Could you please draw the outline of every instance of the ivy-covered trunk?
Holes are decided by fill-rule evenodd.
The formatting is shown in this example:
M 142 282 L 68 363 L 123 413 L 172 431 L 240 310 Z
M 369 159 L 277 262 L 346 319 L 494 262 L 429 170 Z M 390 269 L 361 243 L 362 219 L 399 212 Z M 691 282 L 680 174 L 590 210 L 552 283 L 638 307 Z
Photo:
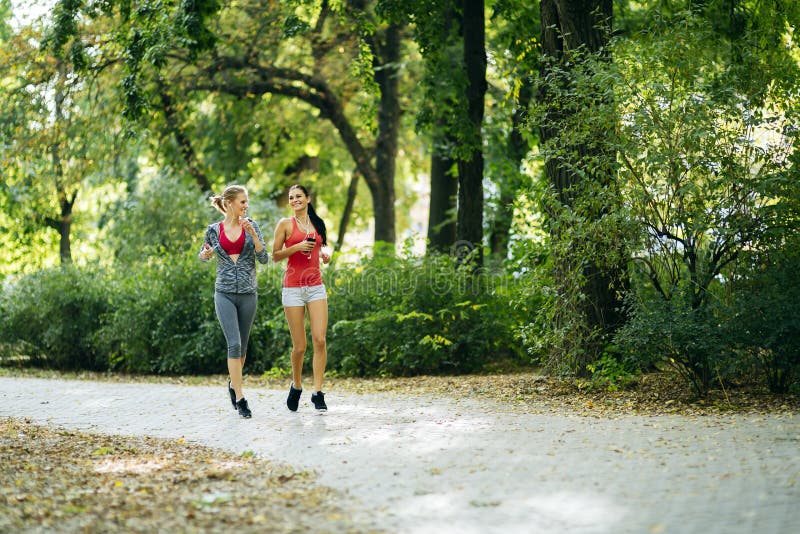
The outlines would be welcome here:
M 576 104 L 564 96 L 566 85 L 544 86 L 539 95 L 540 102 L 546 111 L 544 121 L 540 128 L 541 142 L 555 144 L 545 162 L 545 176 L 553 192 L 546 209 L 549 217 L 548 228 L 553 240 L 555 261 L 554 279 L 562 299 L 570 302 L 563 305 L 562 325 L 567 336 L 565 353 L 555 356 L 557 367 L 566 367 L 579 374 L 587 374 L 586 365 L 598 357 L 604 343 L 622 322 L 622 299 L 625 282 L 625 259 L 604 236 L 595 236 L 589 228 L 613 210 L 615 173 L 613 158 L 603 138 L 608 132 L 597 130 L 583 138 L 561 129 L 570 122 L 570 115 L 587 111 L 577 107 L 599 105 L 606 99 L 601 87 L 596 87 L 596 105 L 589 98 L 586 103 Z M 566 81 L 581 60 L 582 54 L 602 54 L 610 33 L 612 18 L 612 0 L 542 0 L 540 4 L 542 33 L 543 79 Z

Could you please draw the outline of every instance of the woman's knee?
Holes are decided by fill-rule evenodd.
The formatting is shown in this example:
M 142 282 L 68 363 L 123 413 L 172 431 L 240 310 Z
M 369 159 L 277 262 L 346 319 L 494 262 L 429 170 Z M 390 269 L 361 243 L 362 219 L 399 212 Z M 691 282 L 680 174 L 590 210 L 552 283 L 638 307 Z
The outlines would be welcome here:
M 318 350 L 320 349 L 324 349 L 326 346 L 326 336 L 324 335 L 321 335 L 317 336 L 312 336 L 312 341 L 314 348 Z
M 292 348 L 292 353 L 295 355 L 304 354 L 306 350 L 307 346 L 305 342 L 302 343 L 294 344 Z
M 241 344 L 233 344 L 228 346 L 227 350 L 229 359 L 237 359 L 242 357 L 242 348 Z

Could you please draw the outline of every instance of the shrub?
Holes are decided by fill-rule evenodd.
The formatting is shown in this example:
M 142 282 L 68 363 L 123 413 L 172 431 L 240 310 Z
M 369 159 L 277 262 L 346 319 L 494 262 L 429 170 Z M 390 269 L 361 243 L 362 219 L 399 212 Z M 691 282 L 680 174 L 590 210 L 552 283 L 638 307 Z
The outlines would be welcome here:
M 597 361 L 587 365 L 587 369 L 591 374 L 591 379 L 590 383 L 592 387 L 602 389 L 608 391 L 616 391 L 627 388 L 636 383 L 639 372 L 639 370 L 633 367 L 630 361 L 626 361 L 619 357 L 619 355 L 614 353 L 614 347 L 610 347 L 610 351 L 603 354 Z
M 474 372 L 503 361 L 522 363 L 522 352 L 515 340 L 514 331 L 520 321 L 519 314 L 508 304 L 516 283 L 511 276 L 485 271 L 474 275 L 460 269 L 450 257 L 434 256 L 425 259 L 380 257 L 364 261 L 355 268 L 338 268 L 329 275 L 330 313 L 332 324 L 329 334 L 329 362 L 332 369 L 348 375 L 414 375 L 432 373 L 459 373 Z
M 94 347 L 92 339 L 100 324 L 99 320 L 109 309 L 111 301 L 102 272 L 91 269 L 81 269 L 74 267 L 60 267 L 40 271 L 23 277 L 7 286 L 0 297 L 3 314 L 0 323 L 0 333 L 3 339 L 13 347 L 26 353 L 34 364 L 60 369 L 78 369 L 101 370 L 107 367 L 106 355 Z
M 213 296 L 215 272 L 211 265 L 199 263 L 193 255 L 180 262 L 172 261 L 147 265 L 127 272 L 117 278 L 115 290 L 117 301 L 115 308 L 104 319 L 104 325 L 96 337 L 96 345 L 109 355 L 109 367 L 113 370 L 142 373 L 171 374 L 204 374 L 226 372 L 226 342 L 215 313 Z M 258 310 L 249 340 L 247 366 L 248 372 L 259 372 L 270 368 L 275 360 L 287 351 L 288 333 L 284 336 L 281 326 L 285 321 L 273 278 L 277 275 L 266 268 L 259 272 L 260 285 Z
M 774 258 L 761 264 L 736 284 L 735 312 L 731 323 L 731 337 L 741 349 L 754 358 L 770 391 L 777 393 L 787 393 L 800 373 L 800 299 L 800 272 L 797 268 L 800 258 L 796 246 L 788 246 Z
M 630 320 L 616 333 L 614 341 L 623 356 L 623 360 L 644 369 L 663 363 L 675 368 L 691 387 L 696 395 L 702 397 L 706 395 L 715 379 L 719 378 L 721 369 L 732 354 L 731 346 L 725 335 L 725 329 L 720 326 L 726 321 L 718 306 L 710 303 L 699 308 L 691 308 L 691 293 L 676 291 L 670 300 L 641 291 L 638 295 L 632 293 L 629 299 Z
M 214 322 L 213 299 L 213 273 L 195 261 L 173 261 L 143 264 L 116 275 L 114 289 L 114 307 L 103 319 L 104 324 L 95 337 L 96 346 L 109 355 L 109 369 L 129 372 L 148 373 L 166 373 L 211 372 L 211 347 L 219 346 L 219 337 L 210 324 Z M 196 350 L 199 345 L 208 348 L 200 353 Z

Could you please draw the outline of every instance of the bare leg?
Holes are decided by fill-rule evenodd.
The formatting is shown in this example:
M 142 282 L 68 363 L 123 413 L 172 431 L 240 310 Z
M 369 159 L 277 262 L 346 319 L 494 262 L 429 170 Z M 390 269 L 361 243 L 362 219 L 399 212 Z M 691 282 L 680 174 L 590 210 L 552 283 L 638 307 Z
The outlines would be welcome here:
M 236 394 L 237 401 L 244 397 L 242 389 L 243 381 L 243 369 L 245 360 L 245 356 L 238 358 L 228 358 L 227 363 L 232 386 Z
M 328 307 L 326 299 L 309 302 L 307 305 L 313 345 L 313 392 L 321 391 L 327 359 L 326 335 L 328 320 Z
M 292 341 L 292 350 L 291 359 L 293 384 L 296 389 L 302 389 L 302 372 L 304 356 L 307 343 L 305 329 L 305 308 L 301 306 L 284 307 Z

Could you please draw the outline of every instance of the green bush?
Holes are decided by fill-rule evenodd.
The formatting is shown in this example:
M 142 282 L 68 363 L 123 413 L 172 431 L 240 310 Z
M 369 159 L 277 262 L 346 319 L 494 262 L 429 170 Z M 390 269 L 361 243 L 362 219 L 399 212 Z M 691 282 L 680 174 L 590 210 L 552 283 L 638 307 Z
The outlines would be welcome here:
M 31 355 L 35 364 L 52 367 L 163 374 L 200 374 L 225 372 L 225 341 L 214 311 L 213 294 L 215 271 L 211 265 L 198 262 L 193 253 L 183 258 L 152 259 L 148 262 L 102 273 L 78 269 L 43 271 L 6 288 L 0 300 L 0 324 L 7 352 L 23 351 Z M 354 267 L 330 268 L 324 273 L 329 291 L 329 370 L 348 375 L 415 375 L 425 373 L 464 373 L 527 363 L 514 334 L 529 309 L 520 303 L 518 280 L 504 273 L 467 273 L 447 257 L 401 259 L 381 256 Z M 259 268 L 259 306 L 248 349 L 248 372 L 257 373 L 290 368 L 291 341 L 280 299 L 282 269 L 276 266 Z
M 100 319 L 109 309 L 111 301 L 106 281 L 100 271 L 70 267 L 43 270 L 20 278 L 5 288 L 0 298 L 0 307 L 3 313 L 0 322 L 0 335 L 7 344 L 6 351 L 13 349 L 30 357 L 33 364 L 59 369 L 73 369 L 104 370 L 108 364 L 106 354 L 93 346 L 92 339 L 100 324 Z
M 519 314 L 509 304 L 516 285 L 513 277 L 486 272 L 471 274 L 459 268 L 451 258 L 444 256 L 428 258 L 388 259 L 384 257 L 364 261 L 355 268 L 339 268 L 328 275 L 330 317 L 332 324 L 329 334 L 329 367 L 345 375 L 384 375 L 401 376 L 438 373 L 464 373 L 478 371 L 502 362 L 522 363 L 522 352 L 515 340 L 515 330 L 521 320 Z
M 218 326 L 214 328 L 213 290 L 214 272 L 196 260 L 155 262 L 134 267 L 115 276 L 114 295 L 114 307 L 103 319 L 103 325 L 95 337 L 95 345 L 109 356 L 109 369 L 141 373 L 208 373 L 217 371 L 213 347 L 221 347 L 218 351 L 224 351 L 225 344 Z
M 635 368 L 629 360 L 624 360 L 616 352 L 614 347 L 610 347 L 610 351 L 603 354 L 597 361 L 587 365 L 587 369 L 591 374 L 590 384 L 592 388 L 597 388 L 608 391 L 617 391 L 620 389 L 625 389 L 635 384 L 640 371 Z
M 693 310 L 691 303 L 691 293 L 686 291 L 675 291 L 672 299 L 667 300 L 656 294 L 640 291 L 638 295 L 632 293 L 629 299 L 630 320 L 616 333 L 614 341 L 623 356 L 621 360 L 644 370 L 663 363 L 673 367 L 687 382 L 697 396 L 705 397 L 715 380 L 720 379 L 720 370 L 726 367 L 732 355 L 732 349 L 723 326 L 727 320 L 720 306 L 711 303 Z
M 193 255 L 180 262 L 154 263 L 120 274 L 116 280 L 114 309 L 104 317 L 104 324 L 95 338 L 96 345 L 109 355 L 109 369 L 139 373 L 174 374 L 210 374 L 226 372 L 226 343 L 214 309 L 214 288 L 215 270 L 212 264 L 199 263 Z M 248 346 L 247 372 L 264 372 L 285 355 L 287 362 L 290 342 L 280 301 L 280 275 L 276 269 L 262 268 L 259 272 L 259 305 Z
M 736 284 L 735 312 L 731 322 L 731 337 L 745 353 L 755 360 L 770 391 L 777 393 L 788 393 L 800 374 L 800 277 L 800 272 L 797 267 L 800 263 L 800 257 L 796 246 L 788 246 L 771 261 L 758 264 L 756 268 Z

